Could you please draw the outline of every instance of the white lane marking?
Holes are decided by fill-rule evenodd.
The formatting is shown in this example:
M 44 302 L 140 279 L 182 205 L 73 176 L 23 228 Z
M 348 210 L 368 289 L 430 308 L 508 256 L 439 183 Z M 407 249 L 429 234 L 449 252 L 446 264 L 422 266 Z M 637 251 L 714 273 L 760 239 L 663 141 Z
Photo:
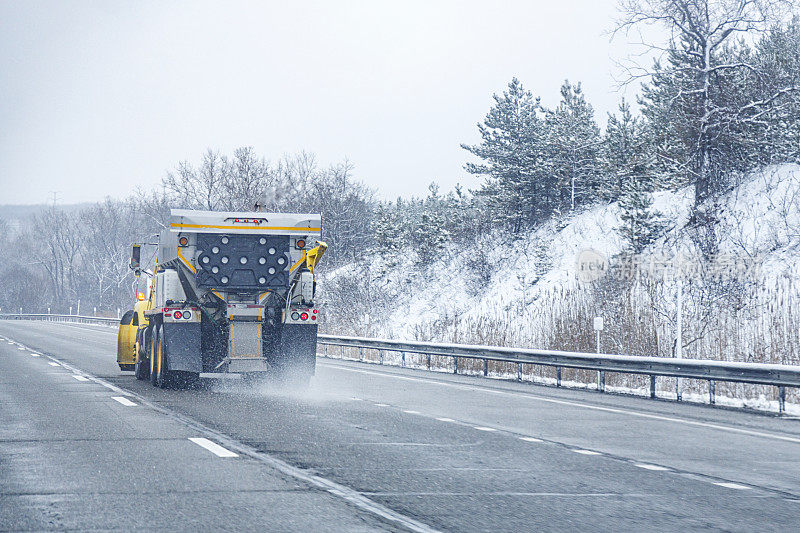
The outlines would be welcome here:
M 200 437 L 193 437 L 188 439 L 189 440 L 215 454 L 220 457 L 238 457 L 238 454 L 235 453 L 206 438 Z
M 359 369 L 354 369 L 339 365 L 322 363 L 319 365 L 341 370 L 403 380 L 412 381 L 470 391 L 476 391 L 511 396 L 520 397 L 543 402 L 582 408 L 599 411 L 638 417 L 713 429 L 741 434 L 778 440 L 800 444 L 800 438 L 781 435 L 746 429 L 667 416 L 651 414 L 627 409 L 606 407 L 581 403 L 576 401 L 560 400 L 538 396 L 528 393 L 521 393 L 510 391 L 489 390 L 476 386 L 469 386 L 437 381 L 430 379 L 410 377 Z
M 33 357 L 38 357 L 41 355 L 37 353 L 31 353 L 30 355 Z
M 353 397 L 352 396 L 351 400 L 356 401 L 364 401 L 361 398 Z
M 520 440 L 528 442 L 538 443 L 543 442 L 542 440 L 537 438 L 531 437 L 519 437 Z
M 738 490 L 750 490 L 751 487 L 735 483 L 729 482 L 714 482 L 715 485 L 727 488 Z
M 389 407 L 389 405 L 384 403 L 376 403 L 373 405 L 380 407 Z
M 668 471 L 669 469 L 661 466 L 643 463 L 635 463 L 634 466 L 644 469 L 654 471 Z
M 49 362 L 47 363 L 51 366 L 62 366 L 58 364 L 59 363 L 53 362 Z
M 498 431 L 494 428 L 481 426 L 474 426 L 474 429 L 481 431 L 489 432 L 493 432 Z
M 26 348 L 21 346 L 20 347 L 19 345 L 18 350 L 22 351 L 26 350 Z
M 455 420 L 447 417 L 440 417 L 435 419 L 442 422 L 451 422 L 449 423 L 455 422 Z
M 404 413 L 411 414 L 422 414 L 418 411 L 412 410 L 403 410 Z
M 595 451 L 582 449 L 574 449 L 570 450 L 572 451 L 579 454 L 593 456 L 601 455 L 600 453 Z
M 89 379 L 81 375 L 79 375 L 73 374 L 72 377 L 79 381 L 84 382 L 89 381 Z
M 111 398 L 125 406 L 136 406 L 137 404 L 124 397 L 120 396 L 116 396 Z
M 436 529 L 386 507 L 370 499 L 359 492 L 348 487 L 289 464 L 267 453 L 261 452 L 238 442 L 238 444 L 246 454 L 294 478 L 318 487 L 339 498 L 351 503 L 361 509 L 395 523 L 399 524 L 409 530 L 420 533 L 437 533 Z M 145 398 L 122 389 L 100 378 L 93 376 L 93 381 L 119 394 L 129 394 L 138 399 L 140 403 L 168 416 L 172 417 L 185 426 L 196 429 L 200 429 L 210 434 L 216 434 L 213 430 L 197 422 L 186 418 L 168 409 L 162 408 L 150 402 Z M 58 362 L 65 368 L 73 372 L 80 372 L 80 370 L 65 362 L 59 360 L 51 356 L 46 356 L 50 359 Z M 107 332 L 111 335 L 116 336 L 116 332 Z

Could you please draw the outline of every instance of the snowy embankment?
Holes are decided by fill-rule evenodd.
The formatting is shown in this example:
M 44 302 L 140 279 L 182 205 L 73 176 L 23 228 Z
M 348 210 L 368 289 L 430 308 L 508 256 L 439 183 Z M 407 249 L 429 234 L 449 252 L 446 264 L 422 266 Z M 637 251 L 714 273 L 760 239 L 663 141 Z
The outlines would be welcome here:
M 690 188 L 655 193 L 654 206 L 673 229 L 634 260 L 640 275 L 628 279 L 619 268 L 624 243 L 614 229 L 620 225 L 617 203 L 597 205 L 558 221 L 553 220 L 529 233 L 510 239 L 505 235 L 490 235 L 469 247 L 451 247 L 432 264 L 422 268 L 415 265 L 413 249 L 393 257 L 375 256 L 366 264 L 330 272 L 324 286 L 337 290 L 352 288 L 355 305 L 345 313 L 331 312 L 331 318 L 340 331 L 380 337 L 587 351 L 596 350 L 591 318 L 603 315 L 606 325 L 601 337 L 602 352 L 673 357 L 675 348 L 677 285 L 682 284 L 683 357 L 800 364 L 800 166 L 784 164 L 746 177 L 718 200 L 715 210 L 718 220 L 716 227 L 717 259 L 712 263 L 701 260 L 689 220 L 694 194 Z M 768 406 L 774 399 L 770 390 L 743 385 L 719 384 L 717 394 L 751 398 L 749 405 Z M 583 282 L 578 274 L 578 256 L 590 248 L 611 265 L 599 279 Z M 620 376 L 609 381 L 609 388 L 640 389 L 639 378 Z M 575 382 L 592 382 L 594 373 L 575 371 Z M 530 378 L 551 380 L 548 369 L 536 369 Z M 703 383 L 695 383 L 686 393 L 704 396 Z M 664 390 L 670 390 L 670 380 L 663 379 Z

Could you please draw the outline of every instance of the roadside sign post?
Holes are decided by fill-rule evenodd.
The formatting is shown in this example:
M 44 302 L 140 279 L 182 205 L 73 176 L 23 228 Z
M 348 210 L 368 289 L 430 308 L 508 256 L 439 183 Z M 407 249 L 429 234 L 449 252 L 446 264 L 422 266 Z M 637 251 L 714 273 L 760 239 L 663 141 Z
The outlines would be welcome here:
M 603 329 L 604 325 L 603 321 L 603 317 L 595 317 L 593 321 L 593 327 L 595 331 L 596 335 L 596 351 L 599 355 L 601 353 L 600 334 Z M 598 371 L 597 382 L 597 390 L 604 393 L 605 381 L 605 372 L 601 370 L 602 371 Z

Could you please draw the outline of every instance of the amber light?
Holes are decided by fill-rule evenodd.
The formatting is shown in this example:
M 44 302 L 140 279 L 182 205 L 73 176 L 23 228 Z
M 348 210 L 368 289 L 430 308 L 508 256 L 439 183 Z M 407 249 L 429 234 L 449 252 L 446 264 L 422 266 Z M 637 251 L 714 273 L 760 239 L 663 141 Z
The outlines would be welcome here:
M 180 236 L 179 242 L 180 246 L 187 246 L 188 244 L 188 237 L 184 236 L 182 236 L 181 238 Z
M 296 241 L 296 246 L 299 250 L 300 249 L 304 248 L 306 244 L 305 240 L 301 239 L 300 239 Z

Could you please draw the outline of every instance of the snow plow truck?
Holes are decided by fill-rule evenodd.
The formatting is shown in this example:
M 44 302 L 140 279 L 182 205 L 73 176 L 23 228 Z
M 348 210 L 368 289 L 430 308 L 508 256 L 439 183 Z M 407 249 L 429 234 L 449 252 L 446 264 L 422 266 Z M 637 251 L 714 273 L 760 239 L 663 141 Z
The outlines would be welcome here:
M 320 320 L 319 310 L 315 303 L 315 269 L 328 246 L 321 241 L 322 217 L 318 214 L 295 214 L 252 212 L 221 212 L 172 209 L 169 226 L 159 236 L 154 264 L 150 270 L 141 266 L 141 244 L 134 244 L 130 265 L 138 279 L 143 274 L 149 278 L 146 291 L 137 292 L 135 307 L 123 315 L 119 324 L 117 360 L 121 370 L 133 370 L 137 379 L 147 380 L 157 387 L 185 388 L 196 382 L 201 373 L 235 373 L 250 377 L 266 377 L 301 386 L 307 384 L 315 370 L 317 332 Z

